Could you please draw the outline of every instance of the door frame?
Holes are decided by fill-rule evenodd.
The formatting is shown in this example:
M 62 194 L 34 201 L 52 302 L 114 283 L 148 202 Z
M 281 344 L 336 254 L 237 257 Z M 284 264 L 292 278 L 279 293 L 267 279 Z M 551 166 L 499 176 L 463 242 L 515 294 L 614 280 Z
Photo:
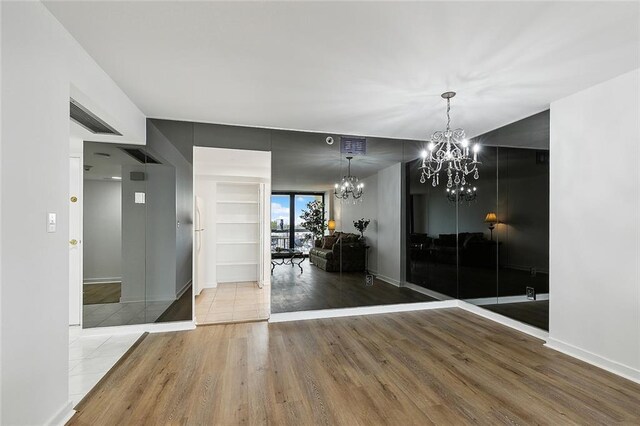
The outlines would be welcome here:
M 70 294 L 69 299 L 70 303 L 69 308 L 69 324 L 82 326 L 83 310 L 83 193 L 83 168 L 84 166 L 82 153 L 74 153 L 69 155 L 69 175 L 71 180 L 71 161 L 78 160 L 77 194 L 71 194 L 71 181 L 69 183 L 69 202 L 71 203 L 70 197 L 77 196 L 77 202 L 78 214 L 77 218 L 78 224 L 71 224 L 71 215 L 69 215 L 69 230 L 72 230 L 76 225 L 78 230 L 78 236 L 75 237 L 78 241 L 77 247 L 78 251 L 78 281 L 75 289 L 69 279 L 69 288 Z M 72 298 L 71 296 L 74 291 L 78 296 L 78 307 L 76 312 L 72 312 Z

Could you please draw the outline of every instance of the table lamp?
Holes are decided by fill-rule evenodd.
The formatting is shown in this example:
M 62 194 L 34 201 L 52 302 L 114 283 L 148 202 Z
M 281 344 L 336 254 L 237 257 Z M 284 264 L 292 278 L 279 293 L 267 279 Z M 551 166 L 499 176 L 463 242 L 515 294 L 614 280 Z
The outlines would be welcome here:
M 327 228 L 328 228 L 330 234 L 331 236 L 334 232 L 336 227 L 336 223 L 335 220 L 331 219 L 328 222 Z
M 498 222 L 497 216 L 495 212 L 488 212 L 486 216 L 484 222 L 489 224 L 489 229 L 491 233 L 491 241 L 493 241 L 493 231 L 495 227 L 495 226 Z

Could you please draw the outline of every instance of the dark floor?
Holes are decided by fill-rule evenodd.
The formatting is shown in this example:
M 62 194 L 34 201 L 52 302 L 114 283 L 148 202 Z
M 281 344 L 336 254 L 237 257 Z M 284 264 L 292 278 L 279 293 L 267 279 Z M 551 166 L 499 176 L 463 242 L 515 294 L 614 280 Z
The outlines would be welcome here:
M 83 284 L 83 304 L 86 305 L 110 303 L 119 303 L 121 295 L 121 282 L 112 282 L 109 283 Z
M 192 286 L 189 286 L 189 289 L 184 292 L 182 296 L 172 303 L 160 316 L 155 322 L 188 321 L 192 319 L 193 312 L 192 311 Z
M 365 273 L 351 273 L 327 272 L 309 263 L 307 258 L 302 264 L 303 272 L 297 267 L 292 267 L 288 265 L 276 266 L 273 272 L 271 283 L 271 312 L 275 313 L 353 307 L 432 301 L 437 300 L 407 288 L 400 288 L 382 281 L 375 279 L 372 286 L 365 286 Z
M 547 331 L 549 330 L 549 300 L 542 300 L 540 301 L 532 301 L 515 303 L 511 303 L 488 305 L 482 305 L 481 307 L 491 311 Z
M 441 263 L 437 263 L 422 259 L 409 262 L 408 281 L 445 295 L 460 299 L 464 299 L 526 295 L 526 287 L 533 287 L 537 294 L 549 293 L 549 278 L 548 274 L 540 272 L 533 274 L 528 271 L 509 268 L 504 268 L 469 266 Z

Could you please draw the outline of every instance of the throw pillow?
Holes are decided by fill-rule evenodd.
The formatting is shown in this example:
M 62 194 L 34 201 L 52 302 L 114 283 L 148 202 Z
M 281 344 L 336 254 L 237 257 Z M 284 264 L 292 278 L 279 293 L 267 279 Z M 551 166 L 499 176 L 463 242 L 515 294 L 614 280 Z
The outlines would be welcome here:
M 332 236 L 324 236 L 323 239 L 322 249 L 332 249 L 338 239 L 338 237 Z

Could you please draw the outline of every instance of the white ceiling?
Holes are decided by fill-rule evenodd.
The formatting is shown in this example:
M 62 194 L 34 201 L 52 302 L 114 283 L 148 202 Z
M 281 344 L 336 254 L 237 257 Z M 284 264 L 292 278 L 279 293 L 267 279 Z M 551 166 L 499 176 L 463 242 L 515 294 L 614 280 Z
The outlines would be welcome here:
M 118 177 L 122 178 L 122 166 L 139 166 L 143 171 L 145 166 L 121 150 L 119 146 L 111 143 L 91 142 L 84 142 L 83 155 L 84 163 L 84 167 L 90 166 L 90 170 L 84 172 L 84 180 L 114 180 L 113 177 Z M 101 154 L 106 154 L 109 156 L 99 155 Z
M 610 2 L 436 2 L 432 3 L 376 2 L 287 3 L 273 2 L 78 2 L 54 1 L 45 4 L 148 117 L 400 138 L 422 139 L 443 126 L 445 105 L 439 94 L 447 89 L 459 92 L 452 105 L 453 125 L 465 127 L 469 136 L 475 136 L 548 108 L 550 102 L 638 67 L 639 2 L 618 3 Z

